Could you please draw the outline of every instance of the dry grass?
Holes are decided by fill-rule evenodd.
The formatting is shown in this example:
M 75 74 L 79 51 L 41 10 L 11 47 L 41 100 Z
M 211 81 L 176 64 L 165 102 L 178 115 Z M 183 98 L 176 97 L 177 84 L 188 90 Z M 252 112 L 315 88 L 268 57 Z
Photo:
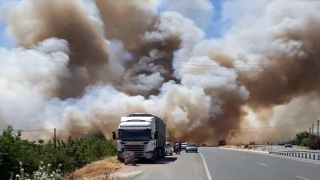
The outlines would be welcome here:
M 240 149 L 245 149 L 244 146 L 244 145 L 239 146 L 235 145 L 227 145 L 223 147 L 227 148 Z
M 262 147 L 261 146 L 253 145 L 249 145 L 247 148 L 243 145 L 227 145 L 223 147 L 225 147 L 225 148 L 240 149 L 244 149 L 253 150 L 262 151 Z
M 110 157 L 103 160 L 97 161 L 87 165 L 84 167 L 76 171 L 69 176 L 68 179 L 73 180 L 102 180 L 100 179 L 109 180 L 113 180 L 117 178 L 113 177 L 113 173 L 117 170 L 121 169 L 123 165 L 117 160 L 117 157 Z

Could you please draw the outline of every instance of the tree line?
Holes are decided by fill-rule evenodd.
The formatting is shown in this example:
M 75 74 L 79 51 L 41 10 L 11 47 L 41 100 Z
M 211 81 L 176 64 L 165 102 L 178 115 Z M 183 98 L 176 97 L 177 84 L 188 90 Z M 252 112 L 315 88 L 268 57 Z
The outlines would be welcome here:
M 317 136 L 309 133 L 305 131 L 297 134 L 296 135 L 292 143 L 295 145 L 307 147 L 310 149 L 315 150 L 320 150 L 320 137 Z
M 44 142 L 43 140 L 35 141 L 26 140 L 21 138 L 22 132 L 21 130 L 14 134 L 13 127 L 9 126 L 0 136 L 0 179 L 9 179 L 17 174 L 21 173 L 21 168 L 23 168 L 24 173 L 31 175 L 38 170 L 40 164 L 46 164 L 51 166 L 49 171 L 53 171 L 57 169 L 63 174 L 68 174 L 85 165 L 91 162 L 99 160 L 103 158 L 116 155 L 117 151 L 115 143 L 105 137 L 102 132 L 97 133 L 93 135 L 90 135 L 75 139 L 70 137 L 65 140 L 56 140 L 56 144 L 51 140 Z

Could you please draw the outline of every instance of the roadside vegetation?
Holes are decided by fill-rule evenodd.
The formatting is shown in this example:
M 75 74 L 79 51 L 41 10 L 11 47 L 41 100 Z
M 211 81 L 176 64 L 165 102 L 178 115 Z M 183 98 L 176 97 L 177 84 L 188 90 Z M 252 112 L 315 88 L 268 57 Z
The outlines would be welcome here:
M 17 131 L 19 132 L 14 134 L 13 127 L 10 126 L 0 134 L 0 179 L 17 179 L 16 177 L 21 177 L 18 179 L 43 179 L 42 177 L 48 177 L 46 179 L 60 179 L 91 162 L 100 160 L 115 155 L 117 151 L 116 146 L 113 142 L 105 138 L 105 136 L 101 133 L 96 134 L 74 139 L 70 137 L 66 140 L 57 140 L 56 147 L 52 140 L 45 142 L 42 140 L 37 141 L 39 142 L 21 139 L 22 131 Z
M 315 135 L 313 135 L 305 131 L 305 132 L 298 133 L 293 141 L 293 144 L 296 145 L 300 146 L 307 147 L 310 149 L 315 150 L 320 150 L 320 137 L 318 137 Z

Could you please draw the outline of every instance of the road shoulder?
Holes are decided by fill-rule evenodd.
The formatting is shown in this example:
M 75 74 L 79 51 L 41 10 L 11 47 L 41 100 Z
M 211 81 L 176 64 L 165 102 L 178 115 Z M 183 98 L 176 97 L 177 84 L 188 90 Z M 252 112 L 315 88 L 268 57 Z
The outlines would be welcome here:
M 187 153 L 183 152 L 182 154 L 172 157 L 177 159 L 173 161 L 161 163 L 150 168 L 144 171 L 144 172 L 133 178 L 130 179 L 132 180 L 171 180 L 171 179 L 178 180 L 183 180 L 187 179 L 194 180 L 208 180 L 208 179 L 203 161 L 201 155 L 198 153 Z M 165 158 L 164 161 L 166 161 Z

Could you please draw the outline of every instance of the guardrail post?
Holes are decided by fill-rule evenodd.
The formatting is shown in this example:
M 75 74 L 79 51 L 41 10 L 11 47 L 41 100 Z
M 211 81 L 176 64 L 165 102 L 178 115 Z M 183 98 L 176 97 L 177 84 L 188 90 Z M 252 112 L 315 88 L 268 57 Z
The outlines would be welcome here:
M 308 159 L 319 160 L 320 162 L 320 153 L 312 151 L 308 152 L 310 151 L 291 151 L 293 152 L 287 151 L 284 151 L 280 152 L 269 152 L 269 154 L 272 154 L 285 156 L 296 157 Z

